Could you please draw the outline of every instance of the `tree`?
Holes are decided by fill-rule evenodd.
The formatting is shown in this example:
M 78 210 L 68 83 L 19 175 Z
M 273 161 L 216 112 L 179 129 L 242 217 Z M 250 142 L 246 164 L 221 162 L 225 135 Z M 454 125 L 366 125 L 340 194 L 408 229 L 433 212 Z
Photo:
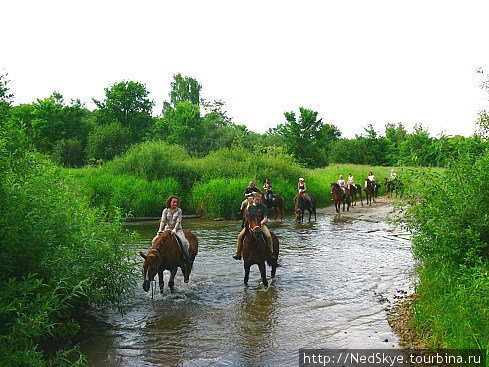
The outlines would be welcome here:
M 128 81 L 123 81 L 113 85 L 109 88 L 105 88 L 105 100 L 101 101 L 93 99 L 99 110 L 97 116 L 98 124 L 107 124 L 116 121 L 130 130 L 132 142 L 140 141 L 147 132 L 152 124 L 153 120 L 151 115 L 154 102 L 148 98 L 149 93 L 144 84 L 138 82 Z
M 6 120 L 7 111 L 10 109 L 12 102 L 13 98 L 13 94 L 11 92 L 10 94 L 10 89 L 8 85 L 10 81 L 7 79 L 8 75 L 9 74 L 4 74 L 6 75 L 0 75 L 0 123 L 1 123 Z
M 309 167 L 317 167 L 326 165 L 328 162 L 328 155 L 332 143 L 340 137 L 341 133 L 334 125 L 324 124 L 321 119 L 317 119 L 318 112 L 305 108 L 299 107 L 300 115 L 298 120 L 294 111 L 286 112 L 284 114 L 286 120 L 285 124 L 279 125 L 274 131 L 283 136 L 284 138 L 287 151 L 295 157 L 300 162 Z
M 88 138 L 87 149 L 87 159 L 90 161 L 108 161 L 125 152 L 130 146 L 131 136 L 131 132 L 128 128 L 123 126 L 120 122 L 116 121 L 111 123 L 97 126 L 90 134 Z
M 200 92 L 202 88 L 201 84 L 195 79 L 191 77 L 185 77 L 178 73 L 173 76 L 173 82 L 171 82 L 171 90 L 169 94 L 170 102 L 164 102 L 163 107 L 163 113 L 165 113 L 165 109 L 169 107 L 176 108 L 178 102 L 188 101 L 193 104 L 198 105 L 200 104 Z

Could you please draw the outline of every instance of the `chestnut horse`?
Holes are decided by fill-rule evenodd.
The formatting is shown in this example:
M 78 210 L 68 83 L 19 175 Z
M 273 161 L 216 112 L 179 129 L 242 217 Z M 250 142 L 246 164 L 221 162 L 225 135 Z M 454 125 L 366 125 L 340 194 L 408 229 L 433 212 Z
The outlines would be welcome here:
M 361 203 L 361 206 L 363 206 L 362 191 L 361 185 L 359 184 L 353 184 L 349 186 L 350 191 L 351 203 L 352 206 L 356 206 L 357 199 L 357 195 L 359 195 Z
M 331 183 L 330 185 L 332 198 L 335 205 L 336 212 L 339 213 L 340 211 L 341 202 L 343 205 L 343 211 L 345 211 L 345 204 L 347 204 L 347 211 L 349 211 L 351 198 L 350 200 L 350 190 L 347 189 L 346 188 L 344 192 L 341 187 L 340 187 L 338 183 Z
M 296 221 L 303 223 L 304 213 L 306 209 L 309 213 L 309 222 L 311 218 L 313 212 L 316 220 L 316 208 L 317 200 L 315 195 L 307 193 L 308 194 L 304 194 L 300 194 L 296 195 L 295 199 L 295 207 Z
M 179 266 L 184 276 L 184 282 L 188 283 L 190 274 L 192 269 L 192 265 L 186 266 L 180 246 L 176 239 L 176 235 L 173 235 L 170 230 L 165 230 L 154 242 L 150 251 L 146 255 L 140 251 L 140 256 L 144 258 L 143 271 L 144 279 L 143 288 L 146 293 L 150 287 L 150 282 L 154 280 L 155 275 L 158 273 L 160 293 L 163 293 L 164 284 L 163 271 L 170 270 L 171 274 L 168 284 L 172 293 L 174 292 L 174 279 Z M 196 237 L 192 232 L 185 230 L 184 233 L 189 243 L 189 252 L 191 263 L 193 262 L 198 252 L 198 241 Z
M 278 255 L 279 253 L 279 242 L 277 237 L 274 233 L 270 232 L 272 238 L 273 248 L 273 254 L 274 260 L 270 259 L 270 255 L 268 249 L 265 238 L 261 230 L 260 222 L 256 216 L 253 216 L 247 213 L 245 227 L 245 233 L 243 239 L 243 250 L 242 254 L 244 262 L 244 267 L 245 271 L 244 282 L 246 285 L 248 284 L 250 269 L 252 265 L 257 264 L 259 268 L 264 286 L 268 286 L 268 282 L 266 276 L 265 260 L 271 267 L 271 277 L 274 278 L 276 272 Z

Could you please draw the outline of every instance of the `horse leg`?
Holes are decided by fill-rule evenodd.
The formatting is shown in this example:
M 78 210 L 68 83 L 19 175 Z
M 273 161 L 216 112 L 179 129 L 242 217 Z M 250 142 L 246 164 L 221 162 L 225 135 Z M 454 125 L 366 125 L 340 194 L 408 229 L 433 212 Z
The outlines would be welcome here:
M 308 221 L 310 222 L 311 221 L 312 209 L 308 209 L 309 214 L 309 218 Z
M 163 269 L 162 269 L 158 271 L 159 284 L 160 292 L 162 295 L 164 288 L 164 282 Z
M 169 287 L 170 287 L 171 293 L 174 293 L 174 279 L 176 275 L 178 268 L 179 267 L 174 267 L 171 271 L 170 279 L 168 283 Z
M 244 262 L 244 267 L 245 271 L 244 282 L 245 285 L 248 285 L 249 276 L 251 264 L 247 262 Z
M 268 286 L 268 282 L 266 276 L 266 269 L 264 261 L 263 263 L 259 264 L 258 265 L 261 275 L 263 284 L 266 288 Z

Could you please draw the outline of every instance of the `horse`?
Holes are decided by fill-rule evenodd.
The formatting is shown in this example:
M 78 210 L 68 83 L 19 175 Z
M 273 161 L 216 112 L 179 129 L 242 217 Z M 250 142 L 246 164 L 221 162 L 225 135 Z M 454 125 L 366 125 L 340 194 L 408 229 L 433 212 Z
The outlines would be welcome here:
M 304 213 L 306 209 L 309 213 L 309 220 L 310 222 L 312 213 L 314 213 L 315 220 L 316 222 L 316 207 L 317 201 L 316 197 L 312 194 L 298 194 L 295 198 L 295 207 L 296 221 L 303 223 Z
M 172 293 L 174 292 L 174 279 L 179 266 L 184 276 L 184 282 L 188 284 L 193 262 L 198 252 L 198 241 L 196 237 L 192 232 L 185 230 L 184 233 L 189 243 L 189 253 L 191 262 L 189 266 L 186 265 L 179 243 L 177 242 L 176 235 L 173 235 L 170 230 L 165 230 L 154 242 L 147 255 L 142 252 L 138 253 L 144 258 L 143 271 L 144 279 L 143 288 L 146 293 L 150 287 L 150 282 L 154 280 L 155 275 L 158 273 L 160 293 L 163 293 L 164 284 L 163 271 L 170 270 L 171 274 L 168 284 Z
M 386 188 L 386 192 L 389 198 L 390 197 L 391 197 L 393 192 L 395 192 L 396 198 L 397 198 L 399 192 L 402 197 L 402 192 L 403 184 L 397 177 L 393 179 L 384 178 L 384 185 Z
M 373 199 L 375 203 L 375 183 L 367 179 L 365 179 L 365 191 L 364 189 L 366 196 L 366 204 L 371 206 L 372 204 L 372 199 Z
M 244 269 L 245 271 L 244 282 L 246 286 L 248 284 L 250 269 L 252 265 L 257 264 L 261 274 L 262 281 L 264 286 L 268 286 L 268 282 L 266 276 L 265 260 L 271 268 L 271 276 L 273 279 L 276 273 L 278 255 L 279 253 L 279 242 L 277 236 L 272 232 L 270 232 L 272 238 L 273 250 L 273 256 L 271 259 L 268 249 L 266 241 L 261 229 L 260 222 L 256 216 L 253 216 L 248 213 L 246 218 L 245 233 L 243 239 L 243 247 L 242 254 L 244 262 Z
M 285 207 L 284 203 L 284 199 L 281 195 L 275 194 L 273 194 L 273 198 L 271 204 L 268 199 L 267 201 L 265 196 L 262 192 L 261 195 L 261 202 L 265 204 L 269 209 L 273 207 L 275 215 L 274 221 L 275 220 L 280 216 L 280 220 L 283 220 L 284 213 Z
M 343 205 L 343 211 L 345 211 L 345 204 L 347 204 L 347 211 L 349 211 L 350 203 L 350 191 L 348 190 L 343 191 L 341 187 L 340 187 L 338 183 L 331 183 L 330 185 L 332 198 L 334 202 L 336 211 L 338 214 L 340 211 L 341 202 Z
M 359 184 L 352 184 L 349 186 L 350 192 L 350 196 L 352 201 L 351 204 L 352 206 L 356 206 L 357 198 L 357 194 L 359 195 L 361 202 L 361 206 L 363 206 L 362 191 L 361 185 Z

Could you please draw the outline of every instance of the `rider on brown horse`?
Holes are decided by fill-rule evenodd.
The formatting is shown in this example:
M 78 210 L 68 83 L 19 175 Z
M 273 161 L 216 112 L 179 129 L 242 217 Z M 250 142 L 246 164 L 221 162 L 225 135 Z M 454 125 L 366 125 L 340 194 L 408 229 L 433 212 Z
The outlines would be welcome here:
M 189 244 L 183 232 L 181 224 L 183 215 L 182 214 L 182 210 L 179 208 L 180 200 L 177 196 L 172 196 L 166 200 L 166 208 L 163 210 L 160 222 L 159 229 L 155 237 L 152 242 L 154 243 L 158 236 L 162 234 L 166 230 L 171 230 L 172 235 L 176 236 L 180 240 L 182 251 L 183 249 L 183 256 L 188 266 L 191 262 L 189 252 L 188 253 Z
M 253 204 L 249 205 L 247 210 L 250 214 L 259 218 L 262 232 L 265 237 L 270 256 L 273 256 L 273 248 L 272 239 L 269 231 L 266 225 L 268 220 L 267 213 L 267 209 L 266 205 L 261 203 L 261 197 L 259 193 L 255 193 L 253 197 Z M 237 260 L 241 260 L 241 256 L 243 244 L 243 237 L 245 233 L 245 229 L 244 227 L 238 236 L 236 252 L 233 258 Z

